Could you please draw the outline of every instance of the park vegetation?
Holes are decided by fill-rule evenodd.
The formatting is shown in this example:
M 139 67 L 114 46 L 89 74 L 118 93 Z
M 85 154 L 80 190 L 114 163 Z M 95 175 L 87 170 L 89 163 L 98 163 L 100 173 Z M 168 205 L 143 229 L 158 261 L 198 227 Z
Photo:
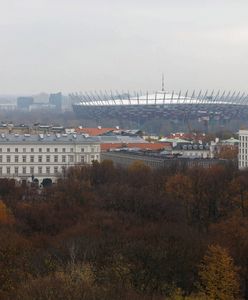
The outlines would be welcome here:
M 0 179 L 0 299 L 48 300 L 53 299 L 122 300 L 166 300 L 214 299 L 219 300 L 248 299 L 248 171 L 240 171 L 233 165 L 216 165 L 209 169 L 198 168 L 190 169 L 174 166 L 168 169 L 152 170 L 137 161 L 127 169 L 115 168 L 110 160 L 99 163 L 95 162 L 92 166 L 79 166 L 68 170 L 55 185 L 41 189 L 36 186 L 18 185 L 14 180 Z

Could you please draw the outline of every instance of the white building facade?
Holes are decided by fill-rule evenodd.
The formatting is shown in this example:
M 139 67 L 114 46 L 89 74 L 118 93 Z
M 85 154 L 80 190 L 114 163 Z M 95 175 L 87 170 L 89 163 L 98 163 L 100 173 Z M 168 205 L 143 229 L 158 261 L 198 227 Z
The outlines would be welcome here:
M 239 153 L 238 157 L 239 165 L 239 169 L 241 169 L 248 168 L 248 130 L 239 130 Z
M 67 168 L 75 165 L 90 164 L 95 160 L 100 161 L 100 143 L 94 138 L 86 138 L 82 135 L 70 134 L 62 134 L 32 135 L 26 134 L 22 135 L 16 134 L 0 134 L 0 178 L 13 178 L 17 180 L 23 180 L 30 181 L 37 179 L 40 181 L 45 178 L 51 178 L 53 181 Z

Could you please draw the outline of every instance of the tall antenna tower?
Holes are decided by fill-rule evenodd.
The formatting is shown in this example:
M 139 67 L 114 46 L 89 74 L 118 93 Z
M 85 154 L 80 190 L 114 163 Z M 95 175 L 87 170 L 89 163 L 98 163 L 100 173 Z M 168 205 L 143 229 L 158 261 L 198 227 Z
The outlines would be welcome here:
M 165 91 L 164 76 L 164 73 L 162 73 L 162 91 Z

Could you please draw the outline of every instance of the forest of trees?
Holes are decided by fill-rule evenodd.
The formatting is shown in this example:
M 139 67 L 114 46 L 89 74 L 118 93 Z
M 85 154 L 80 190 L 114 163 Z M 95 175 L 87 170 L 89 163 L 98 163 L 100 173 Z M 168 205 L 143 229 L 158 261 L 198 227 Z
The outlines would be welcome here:
M 90 166 L 76 167 L 69 170 L 55 185 L 41 190 L 35 186 L 16 185 L 13 180 L 0 179 L 0 299 L 45 300 L 51 299 L 128 300 L 147 300 L 214 299 L 219 300 L 248 299 L 248 171 L 237 171 L 235 165 L 215 166 L 209 169 L 180 169 L 175 166 L 169 169 L 152 170 L 137 161 L 127 169 L 115 168 L 110 160 Z

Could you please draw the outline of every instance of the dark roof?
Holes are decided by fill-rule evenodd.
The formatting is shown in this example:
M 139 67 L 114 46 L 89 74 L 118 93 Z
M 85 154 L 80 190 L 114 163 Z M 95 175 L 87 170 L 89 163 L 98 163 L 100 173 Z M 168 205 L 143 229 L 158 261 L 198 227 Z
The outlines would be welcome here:
M 209 150 L 210 148 L 209 144 L 199 144 L 193 143 L 195 144 L 189 144 L 185 143 L 185 144 L 180 143 L 173 147 L 173 150 L 183 150 L 181 151 L 185 150 L 190 151 L 190 150 L 194 151 L 201 150 L 199 151 L 205 150 Z

